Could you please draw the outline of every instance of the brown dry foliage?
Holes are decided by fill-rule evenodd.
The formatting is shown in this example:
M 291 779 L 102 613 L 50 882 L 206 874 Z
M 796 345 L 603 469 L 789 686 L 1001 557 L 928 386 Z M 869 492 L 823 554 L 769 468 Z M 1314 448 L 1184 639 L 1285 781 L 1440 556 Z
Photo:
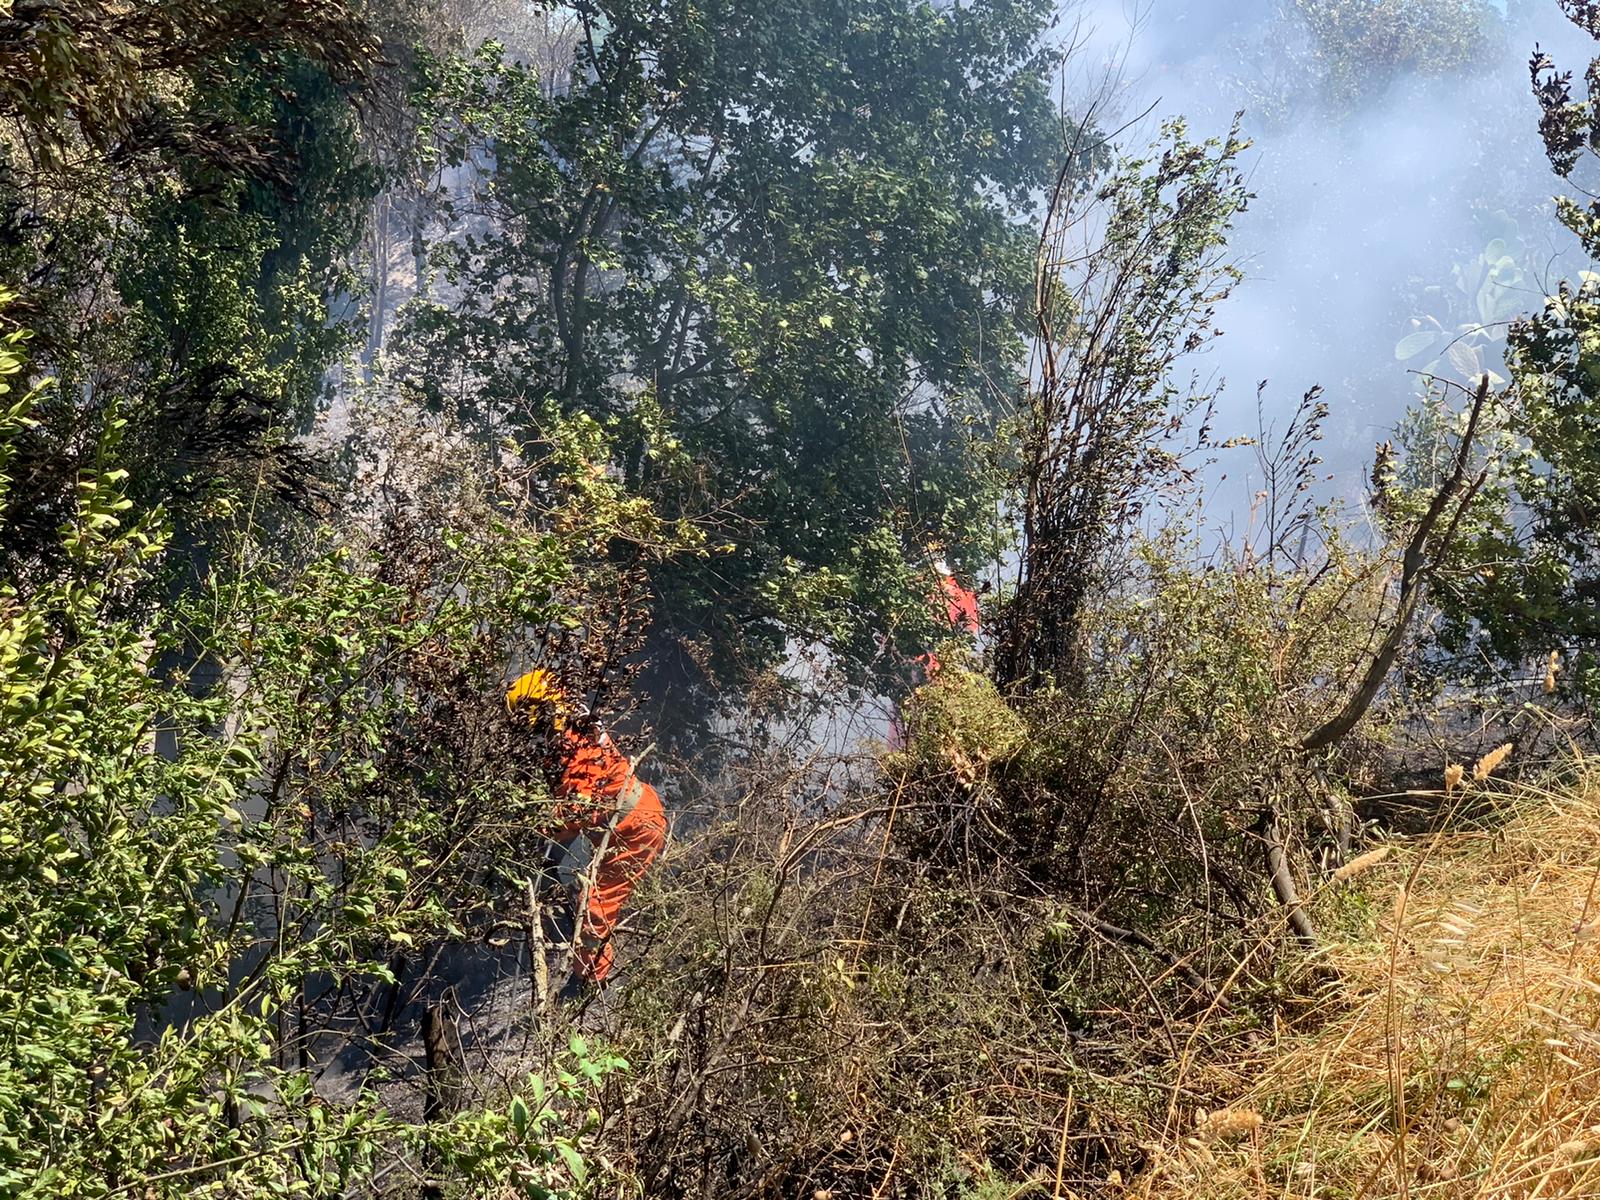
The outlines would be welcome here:
M 1328 944 L 1311 962 L 1284 953 L 1284 915 L 1268 909 L 1241 931 L 1209 997 L 1184 982 L 1178 966 L 1064 912 L 1058 900 L 1007 886 L 1008 877 L 931 873 L 893 832 L 925 803 L 893 780 L 875 792 L 852 764 L 766 763 L 751 765 L 741 804 L 683 832 L 636 918 L 644 950 L 596 1026 L 634 1065 L 607 1088 L 603 1149 L 620 1194 L 741 1197 L 827 1194 L 840 1200 L 997 1195 L 1188 1197 L 1582 1197 L 1600 1189 L 1600 1081 L 1592 1030 L 1600 1018 L 1600 786 L 1558 792 L 1514 785 L 1476 831 L 1396 841 L 1355 874 L 1306 894 Z M 953 765 L 948 786 L 973 786 Z
M 1155 1133 L 1153 1162 L 1131 1191 L 1150 1200 L 1235 1197 L 1411 1197 L 1525 1199 L 1600 1195 L 1600 1070 L 1593 1032 L 1600 1020 L 1600 943 L 1595 937 L 1600 859 L 1600 787 L 1591 781 L 1571 790 L 1518 789 L 1493 827 L 1416 841 L 1369 882 L 1374 926 L 1342 938 L 1328 952 L 1344 983 L 1309 1027 L 1276 1027 L 1252 1054 L 1193 1063 L 1173 1085 L 1175 1098 L 1199 1089 L 1263 1114 L 1258 1139 L 1224 1148 L 1196 1143 L 1175 1117 Z

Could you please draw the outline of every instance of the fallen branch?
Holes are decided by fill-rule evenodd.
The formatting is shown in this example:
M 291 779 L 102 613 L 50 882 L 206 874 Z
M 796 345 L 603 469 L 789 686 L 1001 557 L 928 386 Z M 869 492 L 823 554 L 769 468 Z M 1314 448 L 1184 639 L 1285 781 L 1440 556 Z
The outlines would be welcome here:
M 1210 982 L 1178 955 L 1155 942 L 1140 931 L 1121 927 L 1081 909 L 1071 909 L 1070 915 L 1091 931 L 1114 942 L 1139 948 L 1161 960 L 1171 972 L 1181 978 L 1210 1002 L 1218 998 Z
M 1278 811 L 1274 805 L 1264 814 L 1261 833 L 1263 841 L 1267 868 L 1275 896 L 1286 912 L 1289 923 L 1299 941 L 1308 948 L 1315 948 L 1317 941 L 1315 928 L 1301 901 L 1290 868 Z

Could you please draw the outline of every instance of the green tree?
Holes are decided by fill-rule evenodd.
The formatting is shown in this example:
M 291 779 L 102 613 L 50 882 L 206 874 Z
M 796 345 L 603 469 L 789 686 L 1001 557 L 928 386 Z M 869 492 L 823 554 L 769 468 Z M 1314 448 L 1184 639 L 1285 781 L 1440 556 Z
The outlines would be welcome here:
M 906 565 L 930 533 L 948 538 L 959 552 L 982 544 L 994 496 L 974 457 L 1017 381 L 1036 234 L 1028 218 L 1061 150 L 1063 122 L 1047 96 L 1055 54 L 1041 40 L 1052 7 L 1041 0 L 987 0 L 951 7 L 892 0 L 788 0 L 766 5 L 610 0 L 576 7 L 583 24 L 569 89 L 555 89 L 487 44 L 475 57 L 437 62 L 417 103 L 437 117 L 425 132 L 427 152 L 475 177 L 433 259 L 449 300 L 413 310 L 404 343 L 425 400 L 496 431 L 537 429 L 555 413 L 586 411 L 614 430 L 620 476 L 667 513 L 713 523 L 719 553 L 661 569 L 651 651 L 654 691 L 740 687 L 777 663 L 791 641 L 825 644 L 847 680 L 863 682 L 886 634 L 925 635 L 924 579 Z M 650 450 L 645 426 L 665 432 Z
M 53 531 L 71 510 L 74 481 L 111 421 L 123 420 L 122 463 L 130 472 L 129 497 L 144 508 L 166 503 L 183 545 L 192 543 L 209 494 L 225 476 L 264 477 L 284 499 L 305 492 L 308 461 L 286 438 L 316 411 L 328 367 L 350 342 L 347 312 L 339 310 L 365 199 L 375 181 L 361 154 L 352 91 L 372 68 L 373 40 L 354 10 L 335 5 L 196 5 L 171 0 L 128 8 L 90 3 L 18 7 L 0 29 L 7 85 L 0 89 L 0 276 L 26 283 L 9 316 L 34 328 L 33 360 L 60 382 L 35 408 L 36 424 L 17 446 L 17 502 L 2 562 L 11 572 L 58 552 Z
M 1470 520 L 1464 524 L 1457 554 L 1435 583 L 1435 597 L 1442 610 L 1441 645 L 1449 674 L 1535 687 L 1555 656 L 1551 682 L 1567 696 L 1591 705 L 1600 695 L 1600 548 L 1593 515 L 1600 507 L 1600 276 L 1584 271 L 1577 280 L 1563 281 L 1536 312 L 1511 326 L 1505 351 L 1512 385 L 1496 404 L 1494 425 L 1485 440 L 1484 483 Z M 1596 130 L 1593 91 L 1585 100 L 1574 96 L 1572 76 L 1542 52 L 1535 52 L 1529 67 L 1541 112 L 1540 131 L 1552 169 L 1566 179 L 1591 150 Z M 1417 494 L 1431 485 L 1444 458 L 1440 438 L 1460 421 L 1438 395 L 1414 414 L 1402 436 L 1405 458 L 1392 471 L 1380 463 L 1379 482 L 1396 512 L 1408 512 Z M 1558 215 L 1591 258 L 1600 258 L 1600 203 L 1561 196 L 1556 201 Z M 1562 8 L 1581 29 L 1600 39 L 1600 7 L 1572 0 Z M 1599 57 L 1587 69 L 1590 82 L 1600 70 Z

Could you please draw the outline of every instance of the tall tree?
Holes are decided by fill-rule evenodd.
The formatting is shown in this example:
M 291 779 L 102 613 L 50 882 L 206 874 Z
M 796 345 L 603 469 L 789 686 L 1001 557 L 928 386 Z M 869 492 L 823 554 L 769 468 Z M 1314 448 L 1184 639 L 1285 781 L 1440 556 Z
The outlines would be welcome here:
M 422 105 L 439 116 L 426 135 L 442 166 L 470 171 L 475 181 L 451 214 L 455 236 L 434 253 L 445 300 L 412 312 L 406 354 L 423 395 L 497 433 L 534 434 L 551 413 L 585 411 L 617 427 L 617 468 L 630 486 L 676 515 L 712 519 L 723 530 L 720 550 L 661 572 L 652 661 L 657 693 L 747 684 L 797 642 L 826 645 L 849 680 L 865 681 L 885 635 L 925 635 L 920 581 L 907 565 L 930 534 L 972 548 L 993 511 L 972 453 L 1018 381 L 1035 236 L 1031 215 L 1062 147 L 1063 123 L 1048 94 L 1056 55 L 1044 39 L 1053 6 L 1044 0 L 985 0 L 943 7 L 898 0 L 785 0 L 756 6 L 731 0 L 605 0 L 572 6 L 582 23 L 569 88 L 553 88 L 488 44 L 475 58 L 438 62 Z

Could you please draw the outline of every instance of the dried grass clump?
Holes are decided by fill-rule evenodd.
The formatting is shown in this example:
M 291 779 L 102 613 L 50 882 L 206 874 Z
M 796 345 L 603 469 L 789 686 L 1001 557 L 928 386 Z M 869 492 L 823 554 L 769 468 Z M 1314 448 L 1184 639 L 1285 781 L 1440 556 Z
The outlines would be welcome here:
M 1372 933 L 1330 945 L 1326 956 L 1343 982 L 1308 1019 L 1276 1028 L 1269 1043 L 1229 1061 L 1183 1063 L 1172 1089 L 1228 1098 L 1225 1112 L 1260 1114 L 1262 1122 L 1251 1140 L 1229 1146 L 1172 1122 L 1150 1146 L 1150 1166 L 1133 1189 L 1147 1200 L 1220 1200 L 1224 1197 L 1428 1197 L 1432 1200 L 1546 1200 L 1600 1196 L 1600 954 L 1600 940 L 1583 934 L 1600 912 L 1600 783 L 1600 777 L 1566 792 L 1519 787 L 1493 833 L 1443 835 L 1418 844 L 1410 877 L 1394 894 L 1374 893 Z
M 1224 1108 L 1214 1111 L 1198 1110 L 1196 1114 L 1196 1136 L 1205 1141 L 1224 1141 L 1245 1137 L 1260 1130 L 1263 1124 L 1261 1114 L 1249 1108 Z
M 1334 883 L 1342 883 L 1362 874 L 1386 860 L 1392 852 L 1392 846 L 1384 845 L 1368 851 L 1356 857 L 1333 872 L 1331 879 Z
M 1484 782 L 1505 760 L 1512 753 L 1513 745 L 1509 742 L 1501 745 L 1485 754 L 1475 765 L 1473 772 L 1473 780 L 1478 783 Z

